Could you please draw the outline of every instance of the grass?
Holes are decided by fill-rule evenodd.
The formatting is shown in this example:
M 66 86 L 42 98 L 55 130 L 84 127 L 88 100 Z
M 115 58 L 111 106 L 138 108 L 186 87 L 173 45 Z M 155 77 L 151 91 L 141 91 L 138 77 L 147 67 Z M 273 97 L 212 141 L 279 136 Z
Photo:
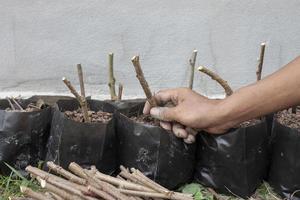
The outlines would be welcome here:
M 0 175 L 0 200 L 8 200 L 9 197 L 18 197 L 23 195 L 20 192 L 20 186 L 26 186 L 33 189 L 34 190 L 39 190 L 39 188 L 38 186 L 33 179 L 29 180 L 24 177 L 17 171 L 8 165 L 7 165 L 11 170 L 11 172 L 9 176 L 4 176 Z
M 38 190 L 40 189 L 36 182 L 32 179 L 28 180 L 24 177 L 17 171 L 8 165 L 11 170 L 10 176 L 0 176 L 0 200 L 7 200 L 11 196 L 17 197 L 21 196 L 20 189 L 19 191 L 20 186 L 26 186 L 34 190 Z M 235 196 L 228 196 L 219 194 L 215 194 L 210 190 L 197 183 L 192 183 L 184 186 L 179 189 L 182 192 L 186 193 L 193 194 L 196 200 L 239 200 L 242 199 Z M 257 190 L 255 194 L 248 200 L 281 200 L 272 190 L 267 183 L 263 183 Z
M 206 188 L 199 184 L 195 183 L 191 183 L 191 184 L 186 185 L 180 189 L 182 192 L 192 194 L 194 195 L 195 200 L 216 200 L 214 199 L 221 200 L 240 200 L 243 199 L 236 196 L 237 195 L 232 194 L 232 196 L 230 196 L 214 193 L 216 192 L 209 190 L 211 189 Z M 270 186 L 265 182 L 256 190 L 255 194 L 248 200 L 281 200 L 281 198 L 273 192 Z

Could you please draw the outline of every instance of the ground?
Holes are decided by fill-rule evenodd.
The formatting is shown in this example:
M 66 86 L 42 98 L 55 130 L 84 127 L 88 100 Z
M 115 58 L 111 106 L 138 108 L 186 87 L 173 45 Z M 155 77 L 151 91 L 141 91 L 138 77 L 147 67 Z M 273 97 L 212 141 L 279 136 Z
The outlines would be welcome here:
M 8 200 L 8 197 L 13 196 L 21 196 L 18 188 L 22 185 L 26 185 L 34 190 L 38 190 L 40 189 L 36 183 L 32 180 L 28 180 L 16 171 L 13 168 L 10 176 L 0 176 L 0 200 Z M 233 196 L 229 196 L 221 195 L 216 193 L 212 190 L 204 187 L 199 184 L 195 183 L 191 183 L 180 188 L 179 190 L 185 193 L 189 193 L 193 194 L 196 200 L 239 200 L 240 198 Z M 263 183 L 260 188 L 258 188 L 255 194 L 250 200 L 281 200 L 271 189 L 267 183 Z

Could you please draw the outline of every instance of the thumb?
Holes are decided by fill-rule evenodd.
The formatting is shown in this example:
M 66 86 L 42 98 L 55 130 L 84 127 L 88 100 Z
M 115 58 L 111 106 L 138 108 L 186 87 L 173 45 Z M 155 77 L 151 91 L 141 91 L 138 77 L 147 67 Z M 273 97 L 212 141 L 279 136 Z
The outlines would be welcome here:
M 176 120 L 175 107 L 153 107 L 150 111 L 150 115 L 154 118 L 164 121 L 172 121 Z

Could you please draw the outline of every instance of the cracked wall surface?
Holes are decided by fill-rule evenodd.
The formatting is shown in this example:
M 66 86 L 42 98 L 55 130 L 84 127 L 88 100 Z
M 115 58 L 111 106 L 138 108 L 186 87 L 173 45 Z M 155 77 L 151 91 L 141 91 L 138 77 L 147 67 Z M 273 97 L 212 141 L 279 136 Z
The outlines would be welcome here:
M 47 0 L 43 1 L 33 0 L 12 0 L 8 1 L 0 0 L 0 70 L 0 93 L 24 93 L 28 92 L 37 93 L 68 93 L 60 78 L 66 76 L 77 86 L 79 85 L 76 72 L 76 64 L 81 63 L 84 70 L 87 94 L 92 95 L 108 95 L 107 79 L 107 55 L 110 51 L 115 53 L 115 75 L 118 81 L 123 82 L 125 96 L 142 96 L 142 91 L 136 79 L 130 58 L 139 53 L 144 72 L 151 87 L 155 91 L 165 88 L 187 86 L 189 73 L 188 61 L 193 49 L 198 49 L 197 66 L 205 65 L 218 73 L 227 80 L 234 89 L 241 87 L 255 81 L 255 73 L 259 51 L 259 44 L 265 41 L 267 44 L 263 76 L 270 74 L 300 54 L 300 0 L 267 0 L 263 1 L 255 0 L 234 1 L 230 0 L 192 0 L 188 1 L 180 0 L 151 1 L 93 0 Z M 195 77 L 195 90 L 207 95 L 217 95 L 223 93 L 222 89 L 210 79 L 196 72 Z

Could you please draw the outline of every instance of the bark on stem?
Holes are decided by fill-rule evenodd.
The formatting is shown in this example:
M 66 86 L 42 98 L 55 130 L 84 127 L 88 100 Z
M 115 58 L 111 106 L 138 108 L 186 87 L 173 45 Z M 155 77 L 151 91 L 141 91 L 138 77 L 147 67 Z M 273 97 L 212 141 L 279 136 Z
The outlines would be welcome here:
M 113 55 L 114 55 L 113 53 L 109 53 L 108 57 L 109 59 L 108 58 L 109 65 L 108 63 L 109 71 L 109 81 L 108 85 L 110 90 L 111 100 L 117 100 L 116 92 L 115 87 L 115 83 L 116 81 L 114 76 L 113 61 Z
M 16 101 L 14 97 L 11 98 L 13 101 L 21 111 L 24 111 L 23 107 Z
M 260 81 L 261 79 L 262 70 L 264 59 L 265 49 L 266 43 L 261 43 L 260 48 L 260 54 L 258 62 L 257 71 L 256 70 L 257 81 Z
M 62 80 L 68 88 L 73 95 L 75 96 L 81 107 L 83 113 L 84 121 L 86 122 L 90 122 L 90 119 L 88 115 L 88 110 L 86 98 L 79 95 L 78 93 L 69 80 L 64 77 L 63 76 Z
M 85 90 L 83 76 L 82 68 L 81 64 L 77 64 L 78 77 L 79 79 L 80 84 L 81 96 L 85 98 Z
M 7 101 L 8 101 L 10 106 L 12 110 L 16 110 L 14 106 L 9 97 L 6 97 Z
M 37 168 L 31 166 L 27 166 L 25 170 L 30 173 L 33 177 L 40 177 L 45 180 L 52 184 L 54 184 L 57 182 L 59 182 L 81 191 L 82 193 L 90 195 L 90 194 L 86 187 L 67 181 L 67 180 L 49 173 L 46 172 Z
M 152 93 L 146 80 L 144 76 L 144 74 L 141 68 L 141 66 L 139 60 L 139 56 L 134 56 L 131 61 L 132 61 L 133 64 L 136 72 L 136 76 L 140 83 L 142 87 L 147 99 L 149 102 L 151 106 L 151 107 L 155 107 L 157 105 L 154 98 L 153 99 Z
M 132 190 L 147 191 L 151 192 L 152 190 L 146 187 L 133 183 L 110 176 L 102 173 L 97 170 L 95 176 L 97 178 L 103 181 L 107 182 L 111 184 L 119 187 L 120 188 L 124 188 Z
M 29 188 L 24 186 L 20 186 L 20 190 L 21 192 L 24 196 L 32 198 L 38 200 L 52 200 L 48 198 L 43 194 L 38 192 L 36 192 L 34 191 Z
M 223 79 L 217 74 L 207 68 L 203 66 L 200 66 L 197 70 L 203 73 L 204 73 L 210 77 L 214 80 L 218 82 L 224 89 L 226 94 L 226 96 L 230 96 L 233 92 L 233 91 L 226 81 Z
M 37 177 L 38 182 L 40 183 L 41 187 L 55 194 L 64 199 L 69 200 L 78 200 L 82 199 L 77 196 L 78 195 L 71 194 L 65 190 L 62 189 L 56 186 L 51 184 L 44 180 L 39 177 Z
M 118 96 L 117 100 L 119 101 L 122 100 L 123 89 L 123 85 L 120 83 L 119 82 L 118 92 Z
M 195 66 L 197 54 L 197 50 L 194 50 L 190 59 L 189 58 L 190 71 L 189 84 L 189 88 L 192 89 L 193 89 L 194 76 Z
M 78 177 L 68 171 L 64 169 L 60 166 L 56 165 L 52 162 L 47 162 L 47 165 L 49 168 L 50 169 L 56 173 L 66 178 L 72 182 L 82 185 L 84 185 L 88 182 L 86 180 Z
M 178 200 L 193 200 L 193 197 L 183 196 L 179 196 L 174 197 L 173 195 L 170 195 L 162 193 L 152 192 L 136 191 L 132 190 L 120 189 L 120 192 L 125 194 L 130 195 L 142 197 L 159 198 L 167 199 Z

